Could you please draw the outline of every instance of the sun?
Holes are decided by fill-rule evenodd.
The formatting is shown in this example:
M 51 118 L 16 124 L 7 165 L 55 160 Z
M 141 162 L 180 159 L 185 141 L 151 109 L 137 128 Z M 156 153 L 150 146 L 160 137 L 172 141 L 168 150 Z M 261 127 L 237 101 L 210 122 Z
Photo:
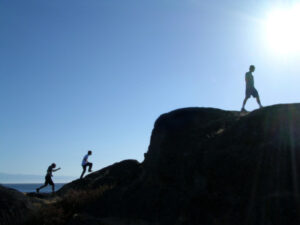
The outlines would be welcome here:
M 290 8 L 273 10 L 268 16 L 265 23 L 266 39 L 268 44 L 275 52 L 284 54 L 295 53 L 300 53 L 300 5 L 296 5 Z

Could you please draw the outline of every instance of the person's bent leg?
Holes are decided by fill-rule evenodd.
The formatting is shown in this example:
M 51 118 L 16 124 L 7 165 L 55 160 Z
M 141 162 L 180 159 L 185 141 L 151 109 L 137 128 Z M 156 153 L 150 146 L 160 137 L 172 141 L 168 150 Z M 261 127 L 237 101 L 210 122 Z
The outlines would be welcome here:
M 87 171 L 92 172 L 92 168 L 93 164 L 92 163 L 88 163 L 89 170 Z
M 51 178 L 50 176 L 48 181 L 49 185 L 53 186 L 52 187 L 52 193 L 56 192 L 55 191 L 55 186 L 53 180 Z

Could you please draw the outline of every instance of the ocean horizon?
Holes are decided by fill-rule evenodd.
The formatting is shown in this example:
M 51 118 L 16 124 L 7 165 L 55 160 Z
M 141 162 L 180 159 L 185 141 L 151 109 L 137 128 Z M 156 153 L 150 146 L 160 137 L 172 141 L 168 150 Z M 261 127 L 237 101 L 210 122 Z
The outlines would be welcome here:
M 32 192 L 36 192 L 36 188 L 37 188 L 43 185 L 45 183 L 2 183 L 1 185 L 5 187 L 14 189 L 21 192 L 27 193 Z M 51 187 L 49 184 L 48 186 L 40 190 L 40 193 L 51 193 L 52 191 Z M 59 190 L 62 186 L 66 184 L 67 183 L 55 183 L 55 191 Z

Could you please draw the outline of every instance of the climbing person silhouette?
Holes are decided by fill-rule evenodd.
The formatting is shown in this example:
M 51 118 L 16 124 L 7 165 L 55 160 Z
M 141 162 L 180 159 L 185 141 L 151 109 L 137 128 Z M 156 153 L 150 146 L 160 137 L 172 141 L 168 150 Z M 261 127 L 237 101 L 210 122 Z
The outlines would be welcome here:
M 80 178 L 81 179 L 82 179 L 86 171 L 86 168 L 89 167 L 88 172 L 92 172 L 92 169 L 91 171 L 93 164 L 89 162 L 88 163 L 88 158 L 91 154 L 92 156 L 92 152 L 90 149 L 88 152 L 84 157 L 82 161 L 82 166 L 83 170 L 81 175 Z
M 249 70 L 245 75 L 246 87 L 245 98 L 243 102 L 243 105 L 241 109 L 242 112 L 246 112 L 245 107 L 247 101 L 251 96 L 255 97 L 258 104 L 261 109 L 263 106 L 261 104 L 258 92 L 255 88 L 254 85 L 254 78 L 252 74 L 255 70 L 255 66 L 254 65 L 250 65 Z
M 46 176 L 45 177 L 45 181 L 44 185 L 43 185 L 35 190 L 37 191 L 35 192 L 39 193 L 40 189 L 41 189 L 47 186 L 48 184 L 52 186 L 52 193 L 56 192 L 55 191 L 55 186 L 54 182 L 53 182 L 51 177 L 53 176 L 52 173 L 53 172 L 60 170 L 62 168 L 53 169 L 57 166 L 55 165 L 57 164 L 53 163 L 48 167 Z

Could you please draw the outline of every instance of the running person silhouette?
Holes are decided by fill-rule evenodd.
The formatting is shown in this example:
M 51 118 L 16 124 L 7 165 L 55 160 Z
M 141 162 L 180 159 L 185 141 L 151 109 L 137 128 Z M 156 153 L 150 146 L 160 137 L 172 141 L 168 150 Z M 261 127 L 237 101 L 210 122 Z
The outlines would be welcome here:
M 53 194 L 55 190 L 55 186 L 54 182 L 53 182 L 51 177 L 53 176 L 52 173 L 53 172 L 60 170 L 62 168 L 53 169 L 57 166 L 55 165 L 57 164 L 53 163 L 48 167 L 46 176 L 45 177 L 45 181 L 44 185 L 43 185 L 40 187 L 36 189 L 37 193 L 39 193 L 40 189 L 41 189 L 47 186 L 48 184 L 52 186 L 52 192 Z
M 92 172 L 92 169 L 91 171 L 93 164 L 89 162 L 88 163 L 88 158 L 91 154 L 92 156 L 92 152 L 90 149 L 88 152 L 84 157 L 82 161 L 82 166 L 83 170 L 81 175 L 80 178 L 81 179 L 82 179 L 86 171 L 86 168 L 89 167 L 89 168 L 88 172 Z
M 252 74 L 255 70 L 255 66 L 254 65 L 250 65 L 249 71 L 245 74 L 246 87 L 245 98 L 243 102 L 242 108 L 241 110 L 242 112 L 246 111 L 245 108 L 246 103 L 248 99 L 252 96 L 255 97 L 258 104 L 261 109 L 263 106 L 261 104 L 258 92 L 255 88 L 254 85 L 254 78 Z

